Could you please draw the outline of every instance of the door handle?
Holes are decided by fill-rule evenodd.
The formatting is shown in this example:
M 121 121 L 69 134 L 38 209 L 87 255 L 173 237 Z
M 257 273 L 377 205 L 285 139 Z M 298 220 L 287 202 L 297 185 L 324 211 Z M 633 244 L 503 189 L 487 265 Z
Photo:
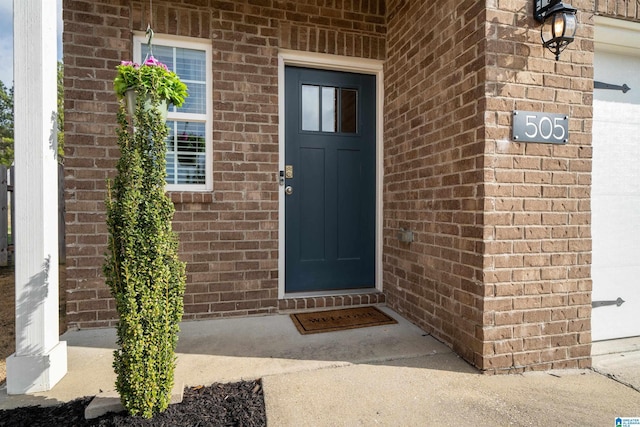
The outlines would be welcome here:
M 285 194 L 288 195 L 292 195 L 293 193 L 293 187 L 291 186 L 287 186 L 285 189 Z

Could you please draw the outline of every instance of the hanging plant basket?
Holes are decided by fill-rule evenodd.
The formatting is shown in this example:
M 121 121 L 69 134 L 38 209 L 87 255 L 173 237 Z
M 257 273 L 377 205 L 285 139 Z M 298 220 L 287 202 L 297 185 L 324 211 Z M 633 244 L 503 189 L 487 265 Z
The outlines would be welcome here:
M 184 99 L 188 96 L 187 87 L 174 72 L 170 71 L 167 66 L 150 55 L 141 65 L 130 61 L 123 61 L 117 68 L 117 74 L 114 80 L 114 89 L 118 98 L 126 100 L 128 111 L 131 116 L 135 107 L 135 101 L 136 95 L 141 95 L 151 99 L 152 93 L 165 104 L 165 111 L 169 103 L 178 107 L 182 106 Z M 150 104 L 150 99 L 145 102 Z
M 125 91 L 124 98 L 126 103 L 127 111 L 130 117 L 133 117 L 135 113 L 137 98 L 137 92 L 133 89 L 129 89 Z M 168 113 L 168 103 L 166 99 L 161 99 L 157 107 L 161 115 L 163 121 L 166 121 Z M 151 99 L 149 95 L 145 95 L 144 108 L 145 112 L 151 111 L 154 107 Z

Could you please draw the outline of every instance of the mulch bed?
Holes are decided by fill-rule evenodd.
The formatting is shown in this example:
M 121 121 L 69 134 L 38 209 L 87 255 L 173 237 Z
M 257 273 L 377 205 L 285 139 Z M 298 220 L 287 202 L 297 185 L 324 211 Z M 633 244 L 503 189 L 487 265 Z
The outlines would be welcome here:
M 92 398 L 86 397 L 53 407 L 41 407 L 37 406 L 25 407 L 9 410 L 0 410 L 0 426 L 18 426 L 22 427 L 55 426 L 168 426 L 174 427 L 185 426 L 236 426 L 241 427 L 266 426 L 266 416 L 263 392 L 260 380 L 226 384 L 214 384 L 208 387 L 200 387 L 185 388 L 183 402 L 169 406 L 166 411 L 150 419 L 129 416 L 125 413 L 110 414 L 91 420 L 84 420 L 84 411 Z

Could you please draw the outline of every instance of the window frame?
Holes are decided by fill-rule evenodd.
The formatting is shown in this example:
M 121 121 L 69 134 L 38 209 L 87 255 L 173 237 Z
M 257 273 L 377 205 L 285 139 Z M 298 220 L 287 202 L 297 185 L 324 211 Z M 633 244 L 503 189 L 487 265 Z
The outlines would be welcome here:
M 205 123 L 205 184 L 174 184 L 166 183 L 165 187 L 167 191 L 180 192 L 196 192 L 211 191 L 213 187 L 213 132 L 212 77 L 212 49 L 210 41 L 205 39 L 159 34 L 153 34 L 152 46 L 160 46 L 172 48 L 180 48 L 204 51 L 205 55 L 206 76 L 205 89 L 205 114 L 174 112 L 169 109 L 167 121 L 196 122 Z M 133 52 L 134 62 L 141 63 L 144 59 L 142 55 L 142 46 L 147 44 L 147 36 L 141 32 L 135 32 L 133 38 Z

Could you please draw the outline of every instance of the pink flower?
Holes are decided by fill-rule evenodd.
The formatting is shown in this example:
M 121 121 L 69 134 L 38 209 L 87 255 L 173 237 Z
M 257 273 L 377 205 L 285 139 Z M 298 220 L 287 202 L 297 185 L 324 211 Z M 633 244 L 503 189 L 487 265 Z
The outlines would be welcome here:
M 151 56 L 150 57 L 146 59 L 143 65 L 148 66 L 157 66 L 163 68 L 163 69 L 168 71 L 168 67 L 164 64 L 157 60 L 155 57 Z
M 139 66 L 140 65 L 131 61 L 122 61 L 120 65 L 123 66 L 133 66 L 134 68 L 138 68 Z
M 151 56 L 150 56 L 145 60 L 144 65 L 159 65 L 160 63 L 155 57 Z

